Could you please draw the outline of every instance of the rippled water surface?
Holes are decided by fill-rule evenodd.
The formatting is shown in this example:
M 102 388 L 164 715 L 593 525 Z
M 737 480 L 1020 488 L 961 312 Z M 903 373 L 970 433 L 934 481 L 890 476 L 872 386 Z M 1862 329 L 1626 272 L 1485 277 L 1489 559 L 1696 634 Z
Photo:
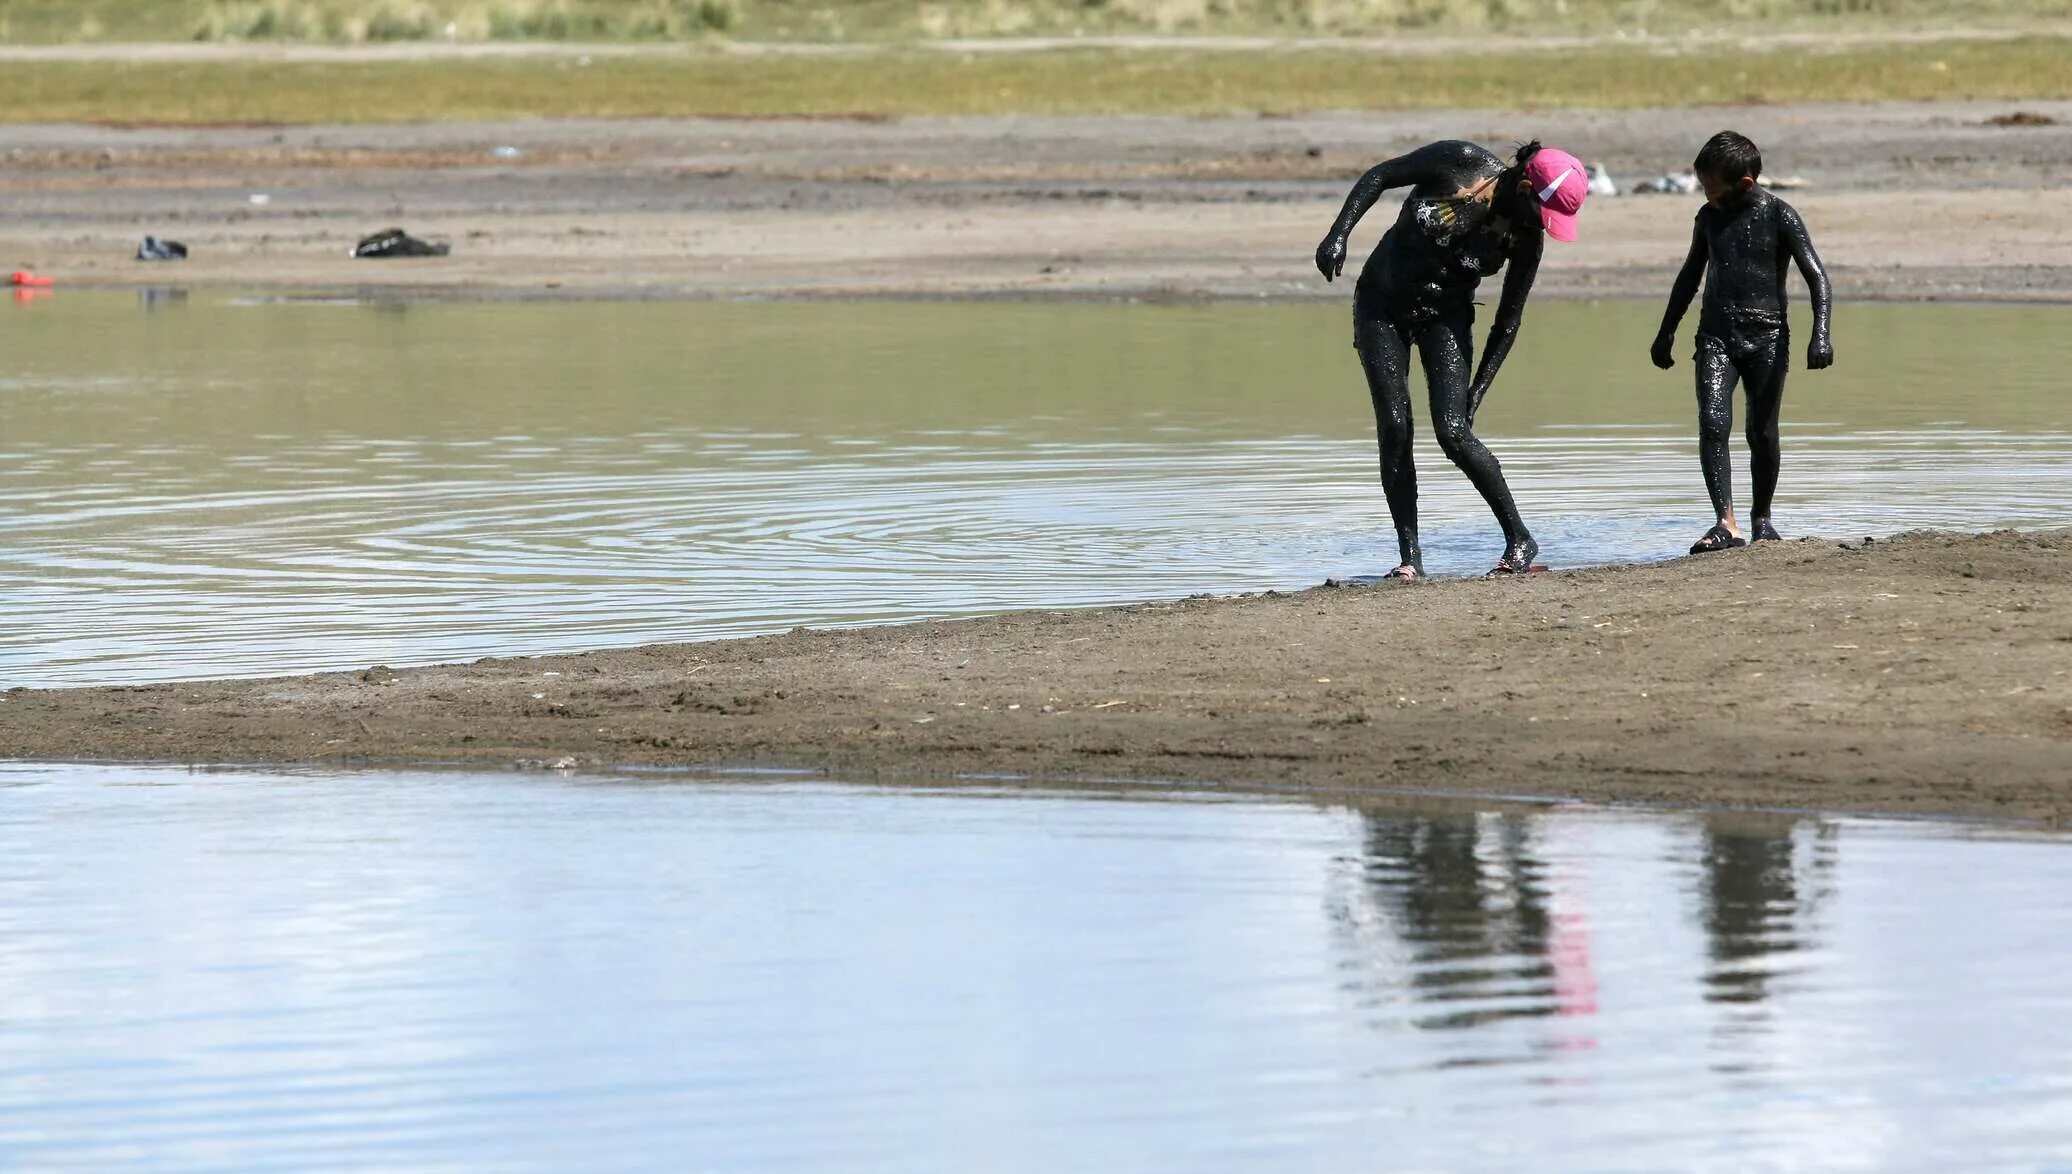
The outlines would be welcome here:
M 1947 826 L 1762 814 L 1665 814 L 1411 801 L 1360 811 L 1291 804 L 542 776 L 194 774 L 165 769 L 9 765 L 0 780 L 0 1168 L 941 1170 L 1764 1169 L 2064 1169 L 2072 1160 L 2071 854 L 2061 839 Z
M 393 304 L 70 293 L 0 310 L 0 685 L 76 684 L 412 663 L 999 610 L 1299 586 L 1394 565 L 1367 408 L 1343 306 L 1095 306 L 940 304 Z M 1792 376 L 1779 524 L 1789 534 L 2072 524 L 2072 417 L 2063 394 L 2072 341 L 2064 308 L 1851 306 L 1838 314 L 1836 369 Z M 1480 421 L 1553 565 L 1667 558 L 1703 529 L 1688 365 L 1660 374 L 1645 361 L 1656 305 L 1539 303 Z M 1427 440 L 1420 451 L 1428 565 L 1441 574 L 1482 570 L 1500 546 L 1487 511 Z

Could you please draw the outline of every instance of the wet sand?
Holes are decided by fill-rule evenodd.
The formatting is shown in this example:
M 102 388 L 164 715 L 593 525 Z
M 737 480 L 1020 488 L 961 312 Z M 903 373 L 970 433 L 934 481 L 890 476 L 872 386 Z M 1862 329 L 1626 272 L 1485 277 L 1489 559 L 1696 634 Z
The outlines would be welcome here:
M 1769 173 L 1807 181 L 1788 196 L 1806 215 L 1842 298 L 2072 301 L 2072 102 L 1952 102 L 1565 112 L 1439 111 L 1233 118 L 1140 117 L 754 121 L 453 123 L 366 127 L 0 126 L 0 265 L 50 273 L 59 286 L 152 286 L 466 297 L 994 296 L 1084 298 L 1350 298 L 1315 274 L 1309 258 L 1353 179 L 1370 163 L 1434 138 L 1465 137 L 1500 146 L 1535 134 L 1600 162 L 1626 182 L 1680 168 L 1711 131 L 1734 125 L 1767 146 Z M 1582 244 L 1550 250 L 1539 291 L 1550 296 L 1663 296 L 1688 243 L 1695 196 L 1640 195 L 1592 200 Z M 358 237 L 393 224 L 454 245 L 451 258 L 364 262 L 345 256 Z M 181 239 L 195 251 L 187 262 L 148 265 L 129 258 L 144 233 Z M 1364 252 L 1394 214 L 1386 204 L 1370 213 L 1354 244 Z M 2000 127 L 1990 120 L 2022 110 L 2049 124 Z
M 2072 814 L 2072 533 L 1913 537 L 1856 550 L 1819 540 L 1638 568 L 1125 607 L 295 679 L 0 694 L 0 757 L 177 761 L 800 766 L 855 779 L 1005 772 L 1049 779 L 1130 778 L 1329 794 L 1381 789 L 2054 818 Z M 1842 298 L 2072 300 L 2072 103 L 2023 103 L 2052 125 L 1993 127 L 2006 103 L 1535 113 L 1468 111 L 1260 118 L 923 119 L 888 122 L 531 123 L 337 128 L 0 127 L 0 264 L 49 272 L 59 286 L 163 286 L 417 297 L 987 296 L 1089 298 L 1350 298 L 1315 275 L 1308 258 L 1354 175 L 1375 160 L 1439 136 L 1503 143 L 1537 133 L 1631 178 L 1676 168 L 1710 131 L 1732 124 L 1771 146 L 1770 172 L 1808 181 L 1789 196 L 1808 217 Z M 1548 295 L 1661 297 L 1687 243 L 1692 196 L 1595 199 L 1581 246 L 1552 251 L 1540 287 Z M 344 256 L 358 235 L 393 224 L 455 245 L 451 258 L 371 263 Z M 127 259 L 144 232 L 185 240 L 193 260 L 149 265 Z M 1364 250 L 1391 214 L 1381 207 L 1355 241 Z
M 305 677 L 0 694 L 0 757 L 210 763 L 468 763 L 546 767 L 767 765 L 824 770 L 850 781 L 1009 774 L 1056 782 L 1126 779 L 1337 796 L 1393 790 L 2065 820 L 2072 812 L 2072 530 L 1963 536 L 1924 532 L 1866 545 L 1804 540 L 1647 566 L 1550 573 L 1521 580 L 1378 585 L 985 618 L 397 670 L 379 667 Z

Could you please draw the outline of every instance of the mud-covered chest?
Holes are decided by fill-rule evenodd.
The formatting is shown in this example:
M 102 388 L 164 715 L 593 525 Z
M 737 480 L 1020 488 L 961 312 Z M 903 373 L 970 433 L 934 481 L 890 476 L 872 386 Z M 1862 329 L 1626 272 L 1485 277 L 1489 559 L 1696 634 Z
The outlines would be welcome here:
M 1420 233 L 1451 267 L 1469 273 L 1486 276 L 1499 270 L 1509 257 L 1511 245 L 1509 234 L 1498 230 L 1493 207 L 1489 202 L 1468 196 L 1443 196 L 1439 197 L 1413 197 L 1408 208 L 1409 218 Z

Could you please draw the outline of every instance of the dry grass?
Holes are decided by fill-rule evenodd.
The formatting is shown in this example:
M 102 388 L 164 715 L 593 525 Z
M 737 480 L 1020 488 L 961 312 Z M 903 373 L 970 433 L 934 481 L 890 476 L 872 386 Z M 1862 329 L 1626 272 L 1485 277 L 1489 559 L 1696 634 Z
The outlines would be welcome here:
M 681 40 L 724 34 L 759 40 L 910 40 L 929 37 L 1093 33 L 1389 34 L 1416 31 L 1533 33 L 1682 32 L 1697 29 L 1864 29 L 1964 26 L 2032 27 L 2072 19 L 2072 0 L 0 0 L 0 40 L 30 41 L 186 39 L 328 41 L 548 39 L 552 40 Z
M 632 4 L 593 0 L 491 0 L 487 2 L 435 3 L 430 0 L 218 0 L 209 4 L 193 28 L 194 39 L 208 41 L 269 40 L 348 42 L 434 40 L 636 40 L 683 39 L 729 30 L 739 21 L 739 0 L 641 0 Z
M 377 61 L 360 63 L 200 62 L 17 62 L 9 65 L 10 99 L 0 117 L 13 122 L 309 123 L 541 117 L 679 117 L 900 116 L 941 114 L 1288 113 L 1324 109 L 1603 107 L 1815 101 L 2072 98 L 2072 39 L 2029 38 L 1821 52 L 1781 49 L 1702 58 L 1651 50 L 1396 57 L 1328 51 L 1219 52 L 1198 50 L 1078 51 L 962 55 L 932 50 L 889 50 L 832 57 L 750 57 L 704 52 L 587 59 Z

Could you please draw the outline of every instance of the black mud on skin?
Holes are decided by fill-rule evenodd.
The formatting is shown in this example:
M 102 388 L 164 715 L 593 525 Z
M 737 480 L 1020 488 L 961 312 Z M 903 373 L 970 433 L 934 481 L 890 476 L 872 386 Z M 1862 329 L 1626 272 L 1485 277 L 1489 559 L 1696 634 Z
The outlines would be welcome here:
M 1542 254 L 1543 238 L 1537 207 L 1516 182 L 1533 147 L 1524 149 L 1508 170 L 1498 156 L 1475 143 L 1442 140 L 1373 167 L 1357 181 L 1317 253 L 1317 265 L 1328 281 L 1342 273 L 1349 233 L 1385 190 L 1408 186 L 1411 190 L 1396 220 L 1369 256 L 1358 280 L 1354 302 L 1354 343 L 1366 377 L 1376 418 L 1382 486 L 1398 539 L 1401 564 L 1422 572 L 1408 368 L 1413 346 L 1423 363 L 1435 439 L 1483 497 L 1502 528 L 1507 546 L 1498 567 L 1524 571 L 1537 553 L 1494 456 L 1472 431 L 1473 419 L 1515 339 Z M 1479 369 L 1474 363 L 1473 297 L 1481 281 L 1509 263 L 1509 269 Z
M 1733 420 L 1733 393 L 1737 380 L 1748 390 L 1747 440 L 1751 451 L 1751 527 L 1759 540 L 1776 537 L 1769 516 L 1781 465 L 1778 419 L 1791 355 L 1785 283 L 1787 267 L 1795 262 L 1810 290 L 1815 325 L 1806 360 L 1811 370 L 1831 365 L 1831 285 L 1800 215 L 1787 202 L 1758 187 L 1732 198 L 1727 207 L 1708 202 L 1697 212 L 1690 251 L 1676 279 L 1654 347 L 1656 365 L 1669 367 L 1676 329 L 1702 281 L 1704 290 L 1694 357 L 1701 467 L 1716 518 L 1723 524 L 1733 515 L 1729 442 Z

